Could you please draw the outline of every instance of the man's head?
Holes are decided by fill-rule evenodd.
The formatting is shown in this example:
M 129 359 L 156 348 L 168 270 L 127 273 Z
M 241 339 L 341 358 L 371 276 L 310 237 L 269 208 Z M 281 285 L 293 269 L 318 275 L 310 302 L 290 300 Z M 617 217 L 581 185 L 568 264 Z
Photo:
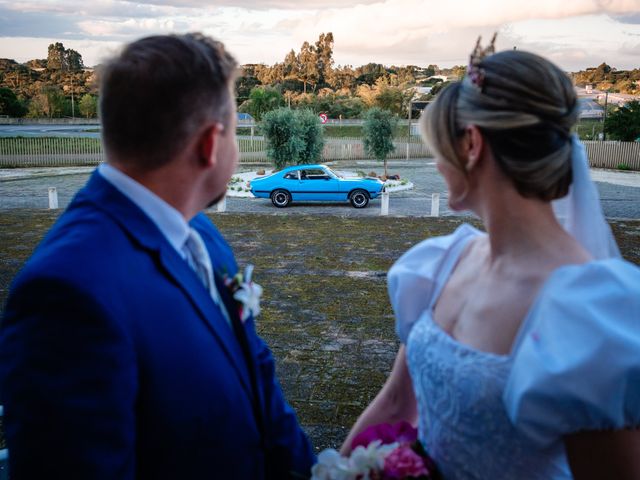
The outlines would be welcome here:
M 208 37 L 196 33 L 194 34 L 147 37 L 130 44 L 115 58 L 110 61 L 102 68 L 100 76 L 100 110 L 103 140 L 108 156 L 124 166 L 140 170 L 152 170 L 167 164 L 184 150 L 205 125 L 212 122 L 218 123 L 221 134 L 232 135 L 235 111 L 232 91 L 237 68 L 236 60 L 225 50 L 223 44 Z

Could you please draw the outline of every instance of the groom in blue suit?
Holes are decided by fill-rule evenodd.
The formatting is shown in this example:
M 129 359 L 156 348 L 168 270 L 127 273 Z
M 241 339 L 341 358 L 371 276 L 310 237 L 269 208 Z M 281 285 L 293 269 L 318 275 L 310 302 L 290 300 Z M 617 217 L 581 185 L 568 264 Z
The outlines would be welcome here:
M 226 281 L 238 272 L 231 248 L 201 210 L 222 198 L 238 160 L 233 89 L 237 64 L 220 43 L 198 34 L 150 37 L 134 42 L 102 68 L 100 90 L 102 135 L 108 162 L 100 166 L 42 242 L 14 282 L 0 329 L 0 403 L 4 404 L 11 479 L 275 479 L 308 477 L 315 456 L 276 380 L 273 356 L 255 331 L 251 310 L 234 299 Z

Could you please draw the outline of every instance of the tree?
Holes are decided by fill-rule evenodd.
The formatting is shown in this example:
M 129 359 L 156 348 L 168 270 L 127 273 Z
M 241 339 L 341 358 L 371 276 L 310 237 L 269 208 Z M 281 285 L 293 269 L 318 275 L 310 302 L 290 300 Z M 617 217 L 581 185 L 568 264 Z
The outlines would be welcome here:
M 81 97 L 79 104 L 79 110 L 81 114 L 87 118 L 95 118 L 97 115 L 97 97 L 89 94 L 86 94 Z
M 63 43 L 57 42 L 48 46 L 47 67 L 50 70 L 61 70 L 64 68 L 65 58 L 65 49 Z
M 281 169 L 288 165 L 297 163 L 301 151 L 305 148 L 299 133 L 299 128 L 294 111 L 288 108 L 280 108 L 266 113 L 263 118 L 261 128 L 267 142 L 267 155 L 277 169 Z
M 261 124 L 261 128 L 267 141 L 267 155 L 277 169 L 281 169 L 290 164 L 306 164 L 318 161 L 321 157 L 324 144 L 322 128 L 319 119 L 313 111 L 308 109 L 293 110 L 289 108 L 279 108 L 265 114 Z
M 326 85 L 329 77 L 330 77 L 334 62 L 332 57 L 333 53 L 334 41 L 333 34 L 330 32 L 326 34 L 321 33 L 318 40 L 315 44 L 316 62 L 316 68 L 318 75 L 318 85 Z
M 374 85 L 380 77 L 384 77 L 387 73 L 384 65 L 375 63 L 370 63 L 357 68 L 356 68 L 355 72 L 356 80 L 357 84 L 362 85 L 360 84 Z
M 295 116 L 298 126 L 298 134 L 301 141 L 302 147 L 297 160 L 297 164 L 304 164 L 315 163 L 320 160 L 324 144 L 323 132 L 319 117 L 310 109 L 295 110 Z
M 399 87 L 394 87 L 383 84 L 377 85 L 377 93 L 374 100 L 376 105 L 382 109 L 390 111 L 397 115 L 403 114 L 403 108 L 407 97 Z
M 77 71 L 83 69 L 83 63 L 82 56 L 76 51 L 72 49 L 66 49 L 62 43 L 57 42 L 48 46 L 47 69 L 49 70 L 72 71 Z
M 307 84 L 313 85 L 314 89 L 318 82 L 319 76 L 317 69 L 317 57 L 315 47 L 311 45 L 306 41 L 305 41 L 302 46 L 297 58 L 299 67 L 298 76 L 299 80 L 303 82 L 303 92 L 307 94 Z
M 284 100 L 282 95 L 277 89 L 270 87 L 257 87 L 252 89 L 249 95 L 249 99 L 242 104 L 240 108 L 240 112 L 248 113 L 254 117 L 257 122 L 263 119 L 264 114 L 268 112 L 284 105 Z
M 391 112 L 375 107 L 366 112 L 363 126 L 364 144 L 366 152 L 378 160 L 384 162 L 385 178 L 387 175 L 387 156 L 395 150 L 393 139 L 394 133 L 397 123 L 397 119 L 393 116 Z
M 65 99 L 60 88 L 52 85 L 46 85 L 41 87 L 39 93 L 33 97 L 29 105 L 28 117 L 42 117 L 44 116 L 50 118 L 61 116 L 64 110 L 64 105 Z
M 345 89 L 351 90 L 355 85 L 355 74 L 353 69 L 349 66 L 345 66 L 343 67 L 339 67 L 331 70 L 329 75 L 326 80 L 330 86 L 336 90 Z
M 634 141 L 640 137 L 640 101 L 631 101 L 624 106 L 619 108 L 608 116 L 605 122 L 604 129 L 607 134 L 614 140 L 627 141 Z
M 5 115 L 11 117 L 21 117 L 26 114 L 27 110 L 21 101 L 20 101 L 12 90 L 8 88 L 0 88 L 0 115 Z

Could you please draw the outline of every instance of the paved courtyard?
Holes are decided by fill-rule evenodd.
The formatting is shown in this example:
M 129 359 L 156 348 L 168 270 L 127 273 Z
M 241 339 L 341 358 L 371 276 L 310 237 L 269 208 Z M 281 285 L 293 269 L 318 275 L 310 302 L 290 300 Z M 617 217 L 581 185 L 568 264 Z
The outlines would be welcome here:
M 415 189 L 391 194 L 390 201 L 390 216 L 429 216 L 431 209 L 431 194 L 440 193 L 440 210 L 442 215 L 450 215 L 454 214 L 447 208 L 447 199 L 446 186 L 437 171 L 431 158 L 406 162 L 391 161 L 388 173 L 398 174 L 414 183 Z M 56 187 L 58 192 L 60 207 L 66 206 L 78 189 L 82 187 L 88 178 L 88 173 L 65 175 L 28 177 L 22 179 L 6 180 L 8 174 L 15 178 L 17 171 L 0 170 L 0 210 L 18 208 L 48 208 L 48 187 Z M 600 170 L 592 170 L 592 174 L 600 193 L 605 214 L 609 218 L 640 218 L 640 172 L 631 172 Z M 369 208 L 357 210 L 352 208 L 349 204 L 293 204 L 285 209 L 275 209 L 268 199 L 227 198 L 227 211 L 232 212 L 280 214 L 285 215 L 313 214 L 362 217 L 380 215 L 380 200 L 371 201 Z M 368 161 L 364 162 L 342 163 L 336 169 L 358 171 L 383 173 L 382 164 Z M 57 169 L 53 172 L 63 173 L 65 169 Z M 251 167 L 241 167 L 241 170 L 247 170 Z
M 461 223 L 460 218 L 390 217 L 343 217 L 335 216 L 226 213 L 210 215 L 234 248 L 240 265 L 255 264 L 254 279 L 265 288 L 262 312 L 257 323 L 259 331 L 273 350 L 282 387 L 317 449 L 340 445 L 351 425 L 381 387 L 391 367 L 398 347 L 392 310 L 387 296 L 386 273 L 393 262 L 410 247 L 425 238 L 449 233 Z M 0 305 L 4 305 L 10 282 L 60 213 L 41 209 L 12 209 L 0 211 Z M 640 265 L 640 220 L 611 221 L 622 251 L 628 260 Z

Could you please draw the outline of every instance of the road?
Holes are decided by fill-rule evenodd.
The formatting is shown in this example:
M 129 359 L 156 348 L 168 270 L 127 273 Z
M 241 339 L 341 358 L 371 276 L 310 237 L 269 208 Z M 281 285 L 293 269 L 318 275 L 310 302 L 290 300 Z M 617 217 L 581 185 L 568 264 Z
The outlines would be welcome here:
M 39 125 L 36 124 L 32 125 L 0 125 L 0 137 L 15 137 L 19 136 L 26 137 L 65 137 L 100 138 L 100 125 L 51 125 L 47 124 Z
M 440 215 L 460 215 L 449 210 L 447 204 L 446 186 L 437 171 L 432 159 L 404 162 L 390 162 L 389 173 L 396 174 L 413 182 L 415 186 L 414 190 L 392 193 L 390 197 L 390 215 L 405 216 L 429 216 L 431 209 L 431 197 L 433 193 L 440 193 Z M 84 184 L 88 177 L 88 173 L 69 175 L 28 178 L 6 181 L 0 175 L 0 210 L 19 208 L 48 208 L 48 187 L 57 187 L 60 207 L 65 207 L 74 195 Z M 640 172 L 623 172 L 603 170 L 592 170 L 592 175 L 599 190 L 605 214 L 608 218 L 627 218 L 640 219 Z M 380 214 L 380 199 L 372 200 L 368 208 L 362 209 L 354 209 L 347 203 L 325 204 L 302 204 L 294 203 L 286 209 L 276 209 L 269 200 L 261 199 L 229 197 L 227 201 L 227 212 L 250 212 L 270 214 L 285 214 L 292 215 L 307 214 L 353 216 L 376 216 Z M 381 165 L 371 162 L 354 162 L 350 164 L 341 164 L 335 168 L 342 170 L 382 171 Z

